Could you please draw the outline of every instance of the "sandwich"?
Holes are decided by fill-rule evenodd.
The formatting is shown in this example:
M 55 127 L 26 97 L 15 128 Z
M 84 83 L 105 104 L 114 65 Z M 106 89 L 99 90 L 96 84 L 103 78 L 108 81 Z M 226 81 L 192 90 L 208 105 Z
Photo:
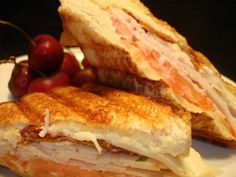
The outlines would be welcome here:
M 82 88 L 78 88 L 70 86 L 57 88 L 47 93 L 31 93 L 24 96 L 17 101 L 0 103 L 0 165 L 5 166 L 21 176 L 34 177 L 56 176 L 59 177 L 65 176 L 82 177 L 142 177 L 213 177 L 219 174 L 219 171 L 205 163 L 198 152 L 191 148 L 191 133 L 190 114 L 184 110 L 180 111 L 161 103 L 155 102 L 149 98 L 122 91 L 92 85 L 98 90 L 106 90 L 107 96 L 92 89 L 91 85 L 87 85 Z M 117 95 L 120 94 L 126 101 L 109 99 L 107 95 Z M 145 103 L 144 108 L 140 105 L 139 110 L 134 106 L 139 100 Z
M 59 11 L 63 25 L 64 33 L 80 46 L 87 60 L 96 68 L 98 80 L 102 84 L 142 94 L 164 102 L 173 106 L 185 109 L 190 112 L 192 117 L 191 121 L 192 125 L 193 136 L 228 147 L 236 148 L 236 87 L 229 82 L 224 80 L 219 72 L 210 61 L 202 54 L 196 51 L 189 46 L 185 38 L 179 34 L 176 30 L 165 22 L 153 16 L 149 10 L 138 0 L 60 0 L 61 4 Z

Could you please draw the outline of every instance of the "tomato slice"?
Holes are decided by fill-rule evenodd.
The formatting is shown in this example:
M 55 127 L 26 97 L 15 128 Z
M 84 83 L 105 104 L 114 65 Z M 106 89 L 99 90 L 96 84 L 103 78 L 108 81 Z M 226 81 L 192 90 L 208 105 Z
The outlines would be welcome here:
M 190 102 L 204 109 L 216 110 L 215 109 L 215 107 L 213 103 L 204 92 L 201 93 L 196 90 L 192 84 L 187 81 L 171 63 L 166 60 L 163 62 L 159 62 L 160 57 L 151 57 L 146 61 L 148 61 L 150 66 L 157 71 L 160 76 L 161 74 L 162 79 L 175 91 L 175 93 L 182 97 L 186 99 Z M 155 54 L 155 51 L 151 51 L 154 52 Z
M 194 87 L 192 82 L 191 84 L 186 78 L 185 78 L 181 75 L 177 68 L 174 67 L 172 63 L 165 59 L 161 59 L 162 55 L 161 52 L 155 50 L 149 47 L 143 42 L 139 40 L 135 37 L 135 29 L 133 32 L 131 27 L 130 28 L 118 18 L 113 18 L 113 24 L 116 30 L 116 33 L 120 35 L 122 37 L 131 45 L 139 49 L 141 55 L 143 55 L 145 59 L 149 64 L 162 78 L 174 91 L 176 94 L 186 99 L 190 102 L 202 108 L 202 109 L 206 109 L 214 111 L 217 109 L 211 99 L 209 99 L 206 93 L 197 91 Z

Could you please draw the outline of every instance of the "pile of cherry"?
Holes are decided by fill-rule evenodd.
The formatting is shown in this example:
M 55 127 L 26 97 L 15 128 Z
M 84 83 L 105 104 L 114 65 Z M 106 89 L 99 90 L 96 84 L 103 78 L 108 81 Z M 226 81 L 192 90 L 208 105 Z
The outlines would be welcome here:
M 39 91 L 42 92 L 46 92 L 55 87 L 70 85 L 79 86 L 87 82 L 91 82 L 95 81 L 95 75 L 87 60 L 83 58 L 82 64 L 82 68 L 74 55 L 72 53 L 64 51 L 60 43 L 53 37 L 46 34 L 42 34 L 37 36 L 32 40 L 32 44 L 29 48 L 29 52 L 27 53 L 28 59 L 18 62 L 16 60 L 8 85 L 9 90 L 14 97 L 21 97 L 27 93 Z

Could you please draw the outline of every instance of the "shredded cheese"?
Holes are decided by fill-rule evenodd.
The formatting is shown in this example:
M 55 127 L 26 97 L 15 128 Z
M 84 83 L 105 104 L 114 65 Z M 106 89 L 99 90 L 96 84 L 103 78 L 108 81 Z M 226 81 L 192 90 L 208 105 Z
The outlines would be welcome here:
M 96 138 L 92 133 L 87 131 L 79 132 L 74 133 L 68 130 L 64 130 L 63 133 L 65 135 L 80 141 L 84 141 L 85 140 L 93 142 L 93 143 L 95 146 L 99 154 L 101 154 L 102 150 L 102 149 L 99 144 Z
M 79 132 L 72 132 L 66 129 L 61 132 L 66 136 L 73 138 L 80 141 L 84 141 L 85 140 L 93 142 L 93 143 L 95 146 L 99 154 L 101 154 L 102 150 L 102 149 L 99 144 L 96 138 L 92 133 L 87 131 Z M 44 126 L 42 126 L 42 129 L 39 134 L 40 137 L 45 137 L 45 136 L 48 132 L 50 127 L 49 126 L 49 118 L 50 116 L 49 111 L 47 108 L 45 111 L 44 122 Z
M 49 127 L 49 118 L 50 114 L 49 116 L 49 110 L 47 109 L 45 110 L 44 123 L 45 123 L 43 127 L 42 128 L 42 129 L 39 134 L 40 137 L 45 137 L 46 133 L 47 134 Z

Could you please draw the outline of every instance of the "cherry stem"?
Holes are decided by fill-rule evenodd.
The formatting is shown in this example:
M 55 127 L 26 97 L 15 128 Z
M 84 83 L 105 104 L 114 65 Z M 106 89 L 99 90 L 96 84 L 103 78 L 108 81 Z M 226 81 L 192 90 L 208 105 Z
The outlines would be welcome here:
M 0 66 L 1 64 L 12 63 L 16 65 L 17 64 L 16 59 L 16 57 L 14 56 L 10 56 L 10 58 L 6 59 L 1 59 L 0 62 Z M 28 67 L 30 68 L 34 71 L 38 73 L 40 76 L 45 77 L 47 76 L 42 72 L 35 68 L 31 66 Z
M 19 27 L 11 23 L 6 21 L 0 20 L 0 24 L 4 25 L 9 26 L 15 29 L 25 36 L 32 46 L 36 46 L 36 45 L 29 35 L 25 32 Z

